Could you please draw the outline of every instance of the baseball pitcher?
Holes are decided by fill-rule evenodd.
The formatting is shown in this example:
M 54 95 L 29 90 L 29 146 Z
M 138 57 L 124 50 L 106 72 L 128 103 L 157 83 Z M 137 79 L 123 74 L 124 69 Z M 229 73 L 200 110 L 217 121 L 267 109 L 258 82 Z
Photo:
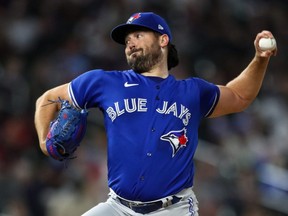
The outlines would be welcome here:
M 270 31 L 262 31 L 256 37 L 254 43 L 255 55 L 246 68 L 234 79 L 225 85 L 216 85 L 199 78 L 192 77 L 184 80 L 176 80 L 168 71 L 178 64 L 177 52 L 169 26 L 163 18 L 152 12 L 134 13 L 124 24 L 116 26 L 111 33 L 111 39 L 124 46 L 126 59 L 130 69 L 124 71 L 95 69 L 84 73 L 74 79 L 70 82 L 47 91 L 36 101 L 35 124 L 39 138 L 41 150 L 47 155 L 62 161 L 75 156 L 76 150 L 85 134 L 87 113 L 90 108 L 98 108 L 103 112 L 108 141 L 108 184 L 110 192 L 107 200 L 87 211 L 83 216 L 125 216 L 129 215 L 174 216 L 198 216 L 198 202 L 193 191 L 193 180 L 195 172 L 193 159 L 198 143 L 198 128 L 202 118 L 211 118 L 242 111 L 248 107 L 258 94 L 271 56 L 276 55 L 277 47 L 267 50 L 261 50 L 258 43 L 261 38 L 274 38 Z

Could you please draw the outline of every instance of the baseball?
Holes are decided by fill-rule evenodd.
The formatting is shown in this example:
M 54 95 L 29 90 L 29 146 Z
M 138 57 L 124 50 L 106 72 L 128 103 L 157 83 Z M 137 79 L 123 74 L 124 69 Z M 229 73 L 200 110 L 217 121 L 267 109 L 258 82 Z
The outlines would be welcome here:
M 259 41 L 259 46 L 262 51 L 273 50 L 276 48 L 276 40 L 273 38 L 261 38 Z

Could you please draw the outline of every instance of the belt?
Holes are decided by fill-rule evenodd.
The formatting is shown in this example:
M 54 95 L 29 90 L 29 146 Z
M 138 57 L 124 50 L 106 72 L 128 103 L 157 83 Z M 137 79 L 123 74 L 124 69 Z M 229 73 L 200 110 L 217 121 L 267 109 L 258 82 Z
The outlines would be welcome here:
M 160 200 L 152 202 L 138 202 L 128 201 L 119 197 L 117 197 L 120 203 L 134 211 L 138 213 L 145 214 L 152 212 L 164 207 L 167 207 L 174 204 L 179 202 L 181 199 L 180 197 L 174 196 L 170 196 L 170 197 Z

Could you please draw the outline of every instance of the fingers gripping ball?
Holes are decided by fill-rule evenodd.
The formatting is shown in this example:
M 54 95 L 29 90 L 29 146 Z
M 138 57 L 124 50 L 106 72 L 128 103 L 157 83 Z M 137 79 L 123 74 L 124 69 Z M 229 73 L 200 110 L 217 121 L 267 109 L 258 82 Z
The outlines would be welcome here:
M 62 161 L 63 160 L 72 158 L 74 153 L 82 140 L 86 132 L 87 122 L 87 117 L 88 113 L 86 109 L 79 110 L 70 105 L 68 101 L 59 99 L 59 102 L 61 102 L 61 108 L 56 119 L 50 123 L 50 126 L 48 134 L 46 138 L 46 146 L 48 154 L 55 159 Z

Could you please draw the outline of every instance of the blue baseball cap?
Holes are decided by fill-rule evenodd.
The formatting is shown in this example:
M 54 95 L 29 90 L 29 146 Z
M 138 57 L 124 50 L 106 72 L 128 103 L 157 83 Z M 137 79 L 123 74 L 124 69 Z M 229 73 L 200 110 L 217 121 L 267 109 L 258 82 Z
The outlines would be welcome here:
M 125 38 L 127 33 L 132 30 L 136 30 L 140 28 L 138 27 L 143 27 L 161 34 L 167 34 L 169 38 L 170 41 L 172 41 L 172 35 L 170 29 L 168 25 L 164 19 L 158 15 L 152 12 L 140 12 L 134 14 L 129 18 L 125 24 L 121 24 L 112 29 L 111 34 L 111 38 L 116 42 L 125 45 Z

